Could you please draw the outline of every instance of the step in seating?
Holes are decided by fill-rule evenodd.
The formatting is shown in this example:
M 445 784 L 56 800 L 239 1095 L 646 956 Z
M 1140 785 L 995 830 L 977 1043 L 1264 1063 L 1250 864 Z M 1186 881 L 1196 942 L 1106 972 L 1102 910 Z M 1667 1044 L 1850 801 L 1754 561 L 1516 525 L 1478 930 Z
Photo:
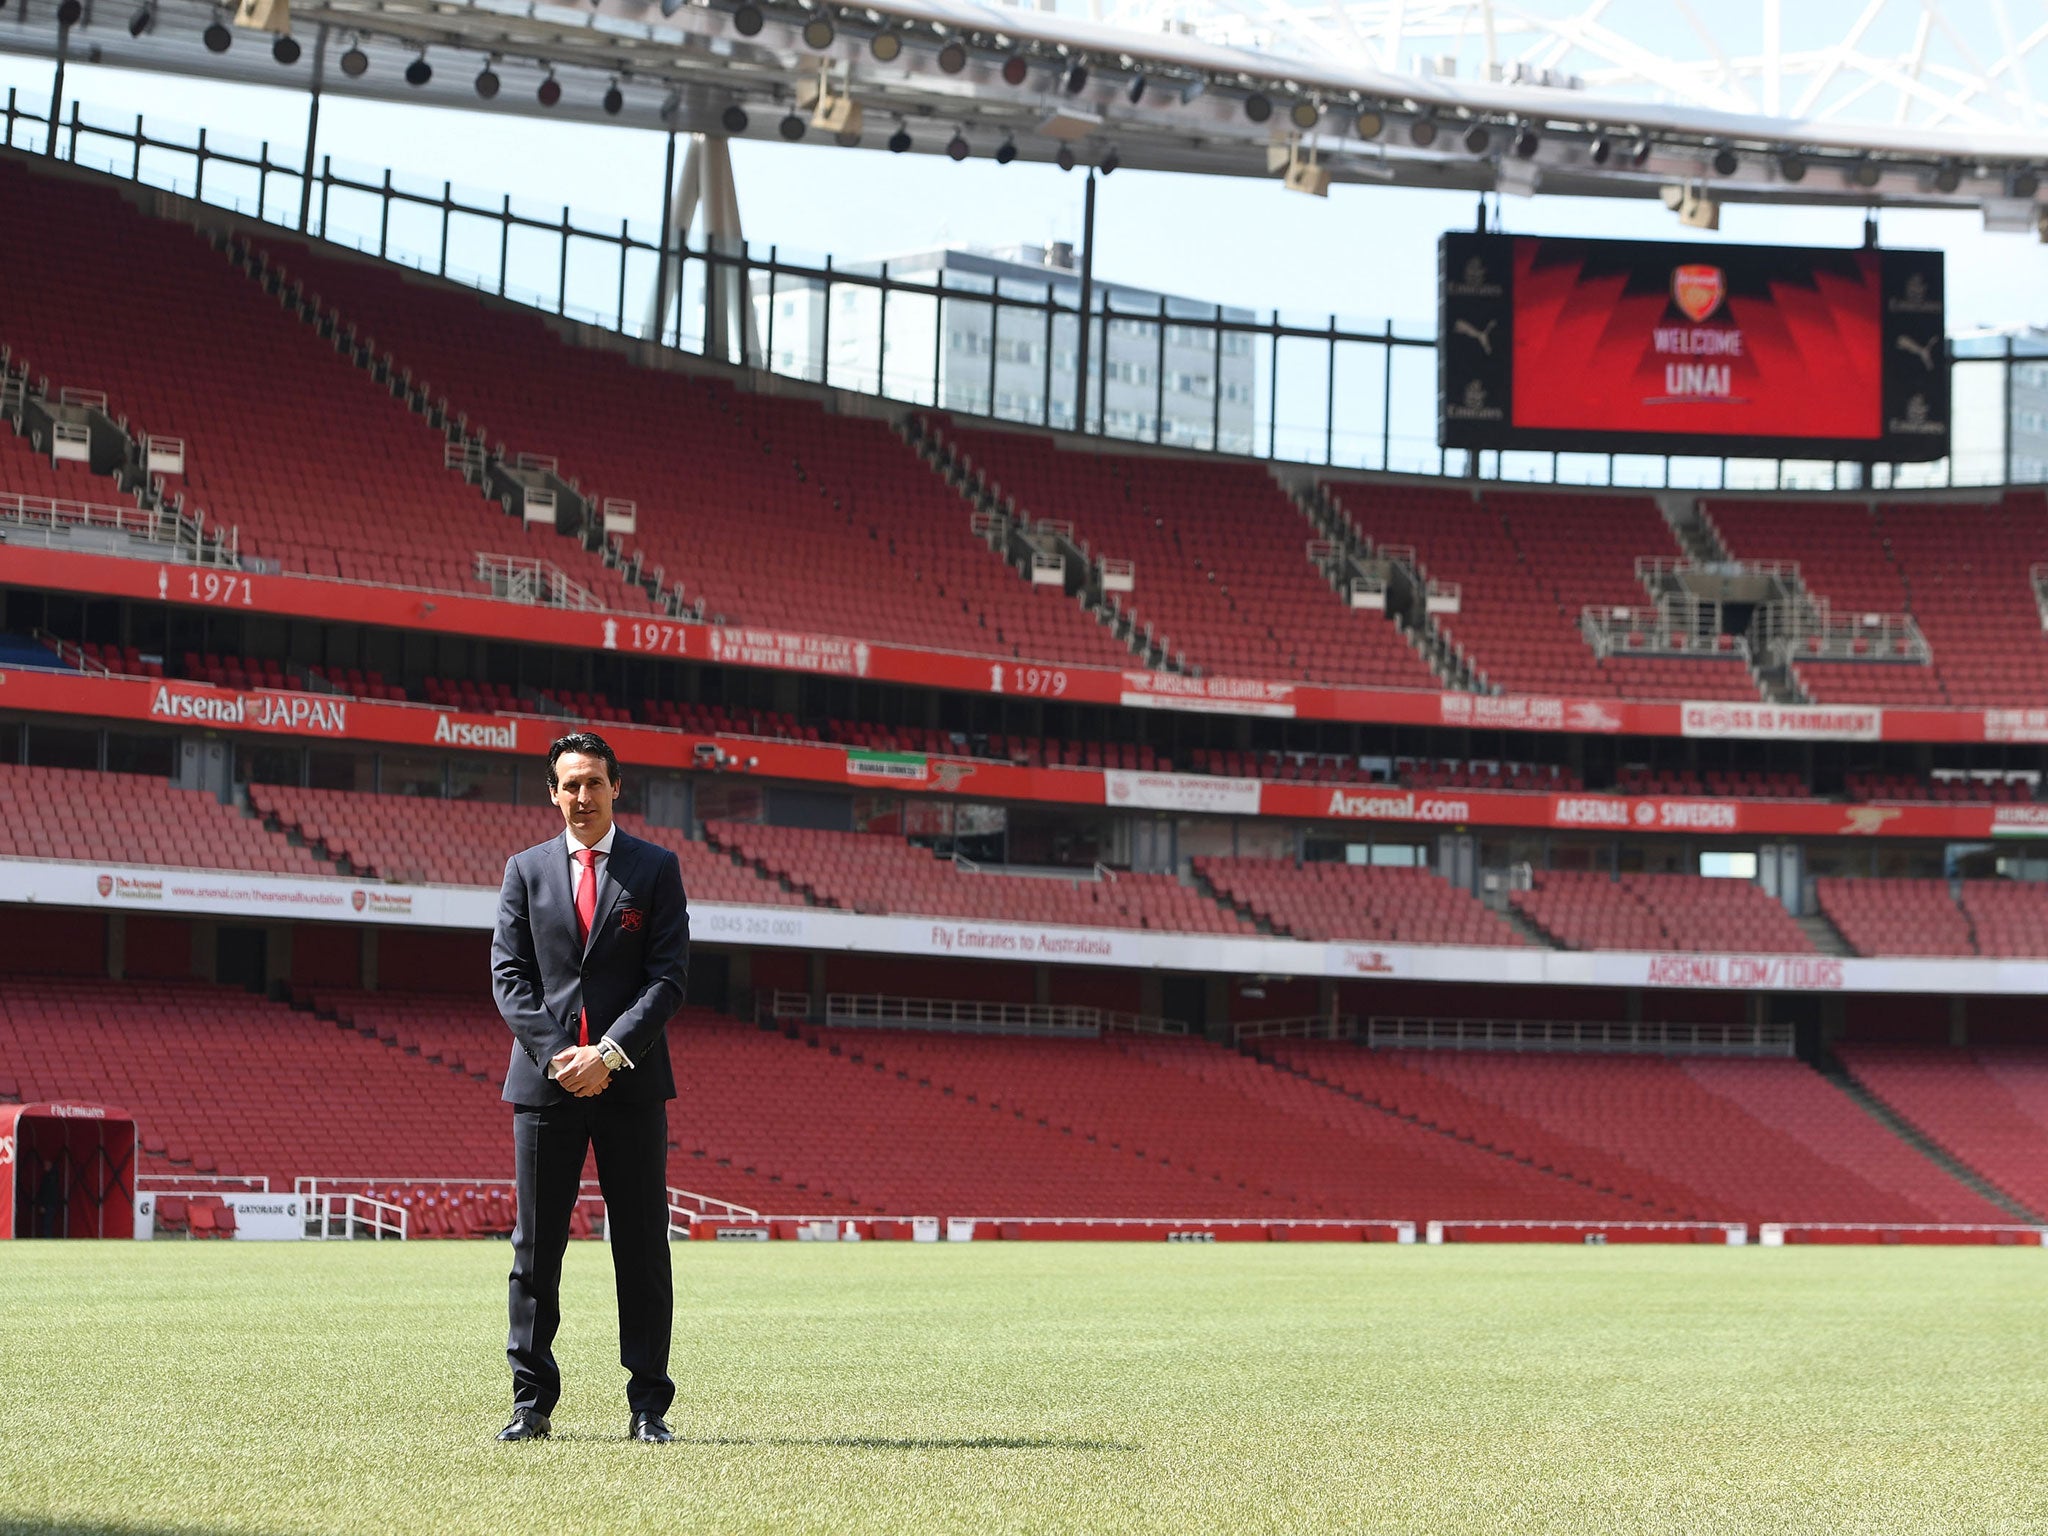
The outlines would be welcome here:
M 1270 1054 L 1284 1064 L 1457 1135 L 1633 1195 L 1669 1214 L 1704 1220 L 1775 1221 L 2003 1221 L 2004 1212 L 1894 1136 L 1824 1077 L 1798 1061 L 1458 1051 L 1368 1051 L 1348 1043 L 1276 1042 Z
M 169 484 L 214 523 L 239 527 L 243 556 L 276 561 L 286 571 L 482 595 L 472 569 L 477 551 L 550 559 L 617 605 L 647 609 L 646 599 L 569 540 L 523 527 L 444 467 L 441 436 L 185 226 L 148 217 L 114 190 L 56 178 L 0 161 L 0 194 L 20 227 L 38 230 L 14 255 L 8 291 L 38 300 L 0 308 L 0 340 L 51 386 L 98 389 L 132 433 L 178 436 L 186 441 L 185 473 Z
M 221 804 L 212 793 L 179 789 L 157 776 L 0 763 L 0 857 L 72 860 L 120 866 L 157 866 L 301 876 L 335 876 L 336 868 L 309 848 L 293 845 L 235 807 Z
M 1781 905 L 1751 881 L 1670 874 L 1625 874 L 1616 879 L 1597 872 L 1551 870 L 1535 872 L 1531 889 L 1510 895 L 1515 909 L 1564 948 L 1588 950 L 1670 951 L 1695 953 L 1812 954 L 1813 942 Z
M 1253 926 L 1169 875 L 1076 870 L 1072 879 L 988 871 L 973 874 L 919 846 L 889 835 L 711 821 L 704 826 L 708 841 L 789 882 L 821 905 L 870 914 L 907 914 L 1201 934 L 1254 933 Z
M 1134 590 L 1116 595 L 1118 603 L 1205 675 L 1305 679 L 1342 685 L 1433 689 L 1441 685 L 1383 612 L 1350 609 L 1307 558 L 1307 545 L 1320 536 L 1265 469 L 1254 464 L 1062 449 L 1050 436 L 946 425 L 943 438 L 999 497 L 1033 519 L 1068 523 L 1093 556 L 1134 562 Z
M 286 271 L 378 340 L 494 451 L 545 456 L 592 497 L 633 502 L 637 530 L 621 540 L 712 617 L 739 624 L 1005 657 L 1128 666 L 1132 656 L 1057 591 L 1035 591 L 972 534 L 970 510 L 882 420 L 834 416 L 809 401 L 740 393 L 722 380 L 634 366 L 613 352 L 568 344 L 539 314 L 377 264 L 276 239 L 268 251 Z
M 1352 865 L 1332 862 L 1299 863 L 1283 859 L 1197 857 L 1194 871 L 1225 897 L 1281 933 L 1303 939 L 1375 941 L 1396 943 L 1519 946 L 1523 937 L 1499 915 L 1428 869 Z
M 1857 1081 L 1953 1157 L 2035 1212 L 2048 1213 L 2048 1053 L 2037 1048 L 1965 1049 L 1843 1042 L 1835 1052 Z
M 1819 909 L 1858 955 L 1873 957 L 1964 957 L 1977 953 L 1968 918 L 1953 898 L 1945 880 L 1871 876 L 1854 878 L 1821 877 L 1814 884 Z

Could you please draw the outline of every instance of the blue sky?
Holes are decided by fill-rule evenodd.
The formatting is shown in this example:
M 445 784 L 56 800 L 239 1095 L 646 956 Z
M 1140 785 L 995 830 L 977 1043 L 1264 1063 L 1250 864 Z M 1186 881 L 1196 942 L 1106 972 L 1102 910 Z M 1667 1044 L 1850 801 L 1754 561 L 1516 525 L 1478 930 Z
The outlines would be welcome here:
M 1286 193 L 1275 181 L 1208 179 L 1121 171 L 1101 185 L 1096 269 L 1107 276 L 1221 302 L 1376 323 L 1387 316 L 1425 330 L 1434 307 L 1434 242 L 1443 229 L 1469 227 L 1475 209 L 1470 195 L 1339 185 L 1326 201 Z M 951 242 L 986 245 L 1079 238 L 1082 179 L 1054 168 L 802 145 L 740 143 L 733 147 L 743 219 L 750 242 L 855 260 Z M 651 225 L 658 215 L 664 139 L 655 133 L 330 98 L 323 106 L 321 149 L 337 159 L 434 185 L 445 179 L 495 197 L 508 190 L 539 207 L 571 205 L 600 223 L 626 217 Z M 298 153 L 304 141 L 306 99 L 301 94 L 73 66 L 67 80 L 88 118 L 131 124 L 139 111 L 158 132 L 203 123 L 214 138 L 270 139 L 276 153 Z M 2048 321 L 2048 249 L 2029 236 L 1985 235 L 1976 215 L 1896 212 L 1882 216 L 1881 237 L 1888 246 L 1937 245 L 1949 253 L 1952 327 Z M 1501 211 L 1510 230 L 1686 238 L 1662 205 L 1642 201 L 1509 198 Z M 1765 243 L 1854 244 L 1861 238 L 1861 214 L 1848 210 L 1774 210 L 1737 206 L 1724 210 L 1721 232 L 1696 238 Z M 0 81 L 38 99 L 47 96 L 50 72 L 43 61 L 3 57 Z

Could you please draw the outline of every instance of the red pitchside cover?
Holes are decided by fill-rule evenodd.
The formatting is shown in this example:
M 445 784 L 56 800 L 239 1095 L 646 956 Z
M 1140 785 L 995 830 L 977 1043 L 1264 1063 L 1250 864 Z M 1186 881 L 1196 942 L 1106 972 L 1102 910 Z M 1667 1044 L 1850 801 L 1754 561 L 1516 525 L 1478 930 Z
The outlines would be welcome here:
M 1608 243 L 1526 237 L 1513 241 L 1513 420 L 1514 428 L 1875 441 L 1883 430 L 1881 272 L 1877 251 L 1799 252 L 1799 262 L 1773 261 L 1768 250 L 1618 246 Z

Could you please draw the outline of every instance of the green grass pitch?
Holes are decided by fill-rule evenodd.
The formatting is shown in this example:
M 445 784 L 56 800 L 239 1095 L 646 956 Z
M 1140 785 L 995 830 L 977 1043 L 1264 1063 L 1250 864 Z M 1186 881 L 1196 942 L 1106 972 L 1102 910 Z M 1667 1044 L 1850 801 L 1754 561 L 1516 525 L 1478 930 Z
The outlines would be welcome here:
M 0 1260 L 0 1531 L 443 1532 L 1371 1531 L 1376 1532 L 2043 1532 L 2048 1520 L 2048 1254 L 2033 1250 L 1189 1246 L 1046 1244 L 677 1246 L 676 1445 L 629 1443 L 605 1247 L 573 1245 L 565 1281 L 564 1394 L 551 1444 L 497 1446 L 509 1393 L 502 1352 L 505 1245 L 484 1243 L 282 1245 L 9 1243 Z

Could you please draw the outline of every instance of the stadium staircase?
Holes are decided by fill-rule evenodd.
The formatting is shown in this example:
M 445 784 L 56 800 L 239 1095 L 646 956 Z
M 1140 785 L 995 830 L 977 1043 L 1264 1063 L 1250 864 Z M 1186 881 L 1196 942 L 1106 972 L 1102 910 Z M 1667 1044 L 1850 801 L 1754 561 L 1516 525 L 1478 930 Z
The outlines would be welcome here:
M 387 365 L 433 401 L 459 431 L 471 473 L 501 487 L 508 467 L 546 474 L 559 495 L 566 486 L 587 511 L 583 534 L 610 565 L 662 595 L 662 608 L 680 616 L 1012 658 L 1129 666 L 1121 648 L 1069 604 L 1019 584 L 974 534 L 957 496 L 922 468 L 914 451 L 879 420 L 830 413 L 809 400 L 743 392 L 722 379 L 630 361 L 609 338 L 564 339 L 570 327 L 450 284 L 273 237 L 260 252 L 265 268 L 362 324 L 401 338 L 406 358 Z M 604 537 L 587 513 L 608 506 L 631 514 L 634 531 Z
M 1837 1054 L 1824 1048 L 1814 1063 L 1816 1068 L 1889 1132 L 1987 1200 L 2021 1221 L 2040 1224 L 2048 1218 L 2013 1196 L 1953 1153 L 1857 1078 Z
M 1052 519 L 1036 520 L 986 482 L 965 455 L 956 455 L 938 417 L 914 411 L 899 424 L 899 433 L 931 471 L 966 500 L 970 509 L 970 528 L 1022 581 L 1031 583 L 1035 591 L 1057 589 L 1126 648 L 1139 663 L 1150 670 L 1184 671 L 1184 658 L 1170 654 L 1164 645 L 1106 598 L 1103 571 L 1092 562 L 1070 524 Z
M 1401 546 L 1376 547 L 1355 528 L 1322 492 L 1311 471 L 1292 472 L 1276 464 L 1272 472 L 1319 535 L 1319 544 L 1310 544 L 1309 555 L 1342 601 L 1349 605 L 1357 594 L 1376 594 L 1385 612 L 1444 688 L 1464 692 L 1485 691 L 1472 667 L 1434 620 L 1437 607 L 1454 604 L 1457 594 L 1440 583 L 1431 583 L 1417 567 L 1414 550 Z
M 1342 685 L 1434 689 L 1435 676 L 1386 613 L 1346 607 L 1311 558 L 1313 526 L 1263 465 L 1229 461 L 1201 465 L 1183 456 L 1069 448 L 1040 433 L 946 424 L 941 429 L 957 465 L 974 470 L 984 488 L 1033 527 L 1049 520 L 1071 528 L 1073 541 L 1088 560 L 1089 588 L 1179 668 L 1198 675 L 1305 679 Z

